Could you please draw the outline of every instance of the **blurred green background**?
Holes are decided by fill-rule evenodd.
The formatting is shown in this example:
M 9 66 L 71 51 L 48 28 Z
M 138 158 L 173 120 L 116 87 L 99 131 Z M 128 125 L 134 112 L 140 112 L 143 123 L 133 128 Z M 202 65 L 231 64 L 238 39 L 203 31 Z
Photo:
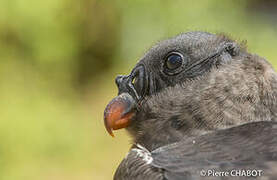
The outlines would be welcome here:
M 116 168 L 127 152 L 131 142 L 124 130 L 116 132 L 116 138 L 111 138 L 106 132 L 103 125 L 103 111 L 107 103 L 116 95 L 117 91 L 114 81 L 115 75 L 129 72 L 146 50 L 158 41 L 186 31 L 200 30 L 218 33 L 223 32 L 240 41 L 247 40 L 249 51 L 264 57 L 277 66 L 277 53 L 275 45 L 277 44 L 277 3 L 273 0 L 264 1 L 260 0 L 232 0 L 227 1 L 217 0 L 202 1 L 176 0 L 155 0 L 151 1 L 143 0 L 50 0 L 46 1 L 26 0 L 0 0 L 0 158 L 0 180 L 15 180 L 20 179 L 39 180 L 87 180 L 91 179 L 110 180 Z

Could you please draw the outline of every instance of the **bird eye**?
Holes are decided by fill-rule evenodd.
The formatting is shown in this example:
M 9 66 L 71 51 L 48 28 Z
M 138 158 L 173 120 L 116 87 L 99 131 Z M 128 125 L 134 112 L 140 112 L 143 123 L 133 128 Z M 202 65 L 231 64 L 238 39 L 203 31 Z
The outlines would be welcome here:
M 184 58 L 183 55 L 177 52 L 173 52 L 171 53 L 167 56 L 165 64 L 167 69 L 170 70 L 174 70 L 182 66 Z

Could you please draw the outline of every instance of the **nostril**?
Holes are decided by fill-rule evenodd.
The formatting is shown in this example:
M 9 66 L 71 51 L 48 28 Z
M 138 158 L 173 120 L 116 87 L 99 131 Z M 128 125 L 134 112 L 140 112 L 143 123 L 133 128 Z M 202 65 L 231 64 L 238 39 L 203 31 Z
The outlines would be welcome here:
M 115 78 L 115 82 L 118 88 L 118 94 L 120 94 L 124 92 L 128 92 L 128 87 L 127 87 L 130 80 L 129 76 L 120 75 Z
M 118 88 L 122 82 L 123 78 L 123 77 L 124 76 L 120 75 L 116 77 L 115 82 L 117 84 Z
M 146 84 L 144 84 L 148 82 L 145 81 L 147 77 L 144 77 L 146 73 L 145 72 L 144 66 L 140 65 L 133 69 L 133 71 L 128 75 L 119 75 L 115 78 L 115 82 L 118 88 L 118 94 L 127 93 L 129 93 L 133 98 L 138 100 L 145 94 L 145 90 L 144 89 L 146 86 Z

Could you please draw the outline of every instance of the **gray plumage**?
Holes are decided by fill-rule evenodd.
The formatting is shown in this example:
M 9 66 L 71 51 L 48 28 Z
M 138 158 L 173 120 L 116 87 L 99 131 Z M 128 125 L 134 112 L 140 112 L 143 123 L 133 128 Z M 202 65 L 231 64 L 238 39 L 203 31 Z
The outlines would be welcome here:
M 185 179 L 199 179 L 199 169 L 214 168 L 221 170 L 228 170 L 228 168 L 260 168 L 268 173 L 262 177 L 270 179 L 277 170 L 277 141 L 276 136 L 277 126 L 275 122 L 277 115 L 277 106 L 276 102 L 277 94 L 277 76 L 273 68 L 265 59 L 247 52 L 245 47 L 223 35 L 218 35 L 202 32 L 189 32 L 161 42 L 149 50 L 135 67 L 143 66 L 147 75 L 145 79 L 146 85 L 142 86 L 138 78 L 134 84 L 140 98 L 137 105 L 136 114 L 132 119 L 131 124 L 127 129 L 133 139 L 133 144 L 140 144 L 150 155 L 152 162 L 146 161 L 135 151 L 131 149 L 129 154 L 120 165 L 115 175 L 115 179 L 166 179 L 170 180 Z M 173 52 L 179 52 L 186 60 L 179 69 L 172 71 L 165 69 L 166 57 Z
M 150 153 L 151 158 L 153 158 L 152 162 L 148 164 L 144 157 L 139 155 L 138 151 L 134 150 L 139 147 L 134 147 L 120 165 L 115 175 L 115 179 L 128 180 L 126 179 L 137 180 L 143 179 L 160 180 L 182 180 L 187 179 L 191 180 L 206 179 L 222 179 L 227 180 L 232 179 L 249 179 L 249 177 L 236 174 L 241 170 L 250 170 L 261 171 L 260 175 L 252 174 L 258 179 L 274 180 L 277 176 L 277 137 L 277 122 L 254 122 L 224 130 L 220 130 L 206 135 L 191 137 L 182 141 L 158 148 Z M 220 177 L 208 176 L 209 169 L 215 172 L 227 172 L 230 174 Z M 204 171 L 206 176 L 203 176 L 202 171 Z M 146 151 L 144 148 L 142 151 Z

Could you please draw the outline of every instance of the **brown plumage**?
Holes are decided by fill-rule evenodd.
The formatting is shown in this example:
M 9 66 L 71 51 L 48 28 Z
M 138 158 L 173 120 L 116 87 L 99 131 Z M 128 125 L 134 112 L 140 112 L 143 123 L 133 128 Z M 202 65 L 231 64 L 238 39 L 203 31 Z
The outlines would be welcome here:
M 228 170 L 227 166 L 234 168 L 242 168 L 238 164 L 247 162 L 244 168 L 262 168 L 267 173 L 264 177 L 272 177 L 277 168 L 277 142 L 276 135 L 277 97 L 277 76 L 271 65 L 261 57 L 248 53 L 245 47 L 223 35 L 218 35 L 202 32 L 189 32 L 161 42 L 149 50 L 138 63 L 129 76 L 119 76 L 116 81 L 119 88 L 120 98 L 115 98 L 105 111 L 105 120 L 108 131 L 114 129 L 116 123 L 121 122 L 121 126 L 126 128 L 133 138 L 134 145 L 129 154 L 118 168 L 115 179 L 158 179 L 199 179 L 199 169 L 215 168 L 219 170 Z M 119 118 L 111 119 L 111 110 L 118 106 L 113 102 L 120 102 L 125 105 L 117 113 L 122 114 Z M 214 157 L 207 163 L 208 156 Z M 252 153 L 248 153 L 252 149 L 256 149 Z M 270 167 L 266 165 L 270 163 L 274 164 Z M 129 120 L 126 126 L 126 118 Z M 188 156 L 188 152 L 193 152 Z

